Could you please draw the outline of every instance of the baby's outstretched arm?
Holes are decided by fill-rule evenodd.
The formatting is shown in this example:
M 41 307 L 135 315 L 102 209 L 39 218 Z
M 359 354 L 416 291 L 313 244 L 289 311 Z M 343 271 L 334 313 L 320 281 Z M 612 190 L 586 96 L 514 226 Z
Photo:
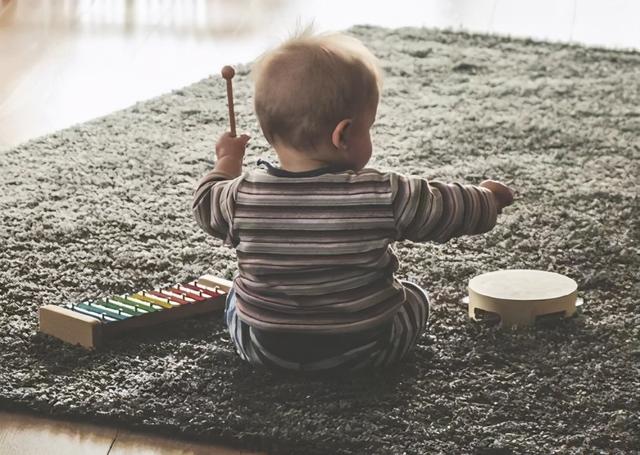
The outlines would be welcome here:
M 495 227 L 497 216 L 505 205 L 509 205 L 513 200 L 513 193 L 505 184 L 491 180 L 485 181 L 479 186 L 455 183 L 450 184 L 434 181 L 428 183 L 426 179 L 396 175 L 393 187 L 393 206 L 397 229 L 397 240 L 405 239 L 415 241 L 432 241 L 443 243 L 454 237 L 484 233 Z
M 222 135 L 216 145 L 216 153 L 217 159 L 214 169 L 208 172 L 199 182 L 195 190 L 192 209 L 195 219 L 205 232 L 224 240 L 229 240 L 229 225 L 233 208 L 232 190 L 234 179 L 241 175 L 244 152 L 250 136 L 244 135 L 233 138 L 229 132 Z

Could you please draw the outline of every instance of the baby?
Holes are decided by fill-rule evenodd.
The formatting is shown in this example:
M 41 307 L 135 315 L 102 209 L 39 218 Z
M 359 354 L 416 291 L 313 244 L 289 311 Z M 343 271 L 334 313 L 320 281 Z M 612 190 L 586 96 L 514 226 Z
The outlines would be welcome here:
M 349 372 L 366 368 L 385 368 L 403 359 L 426 328 L 429 311 L 428 293 L 418 285 L 393 277 L 399 262 L 389 245 L 400 240 L 445 242 L 456 236 L 484 233 L 492 229 L 502 208 L 513 201 L 511 189 L 496 181 L 486 180 L 478 186 L 438 182 L 365 168 L 372 152 L 370 129 L 374 123 L 381 89 L 381 74 L 375 57 L 357 39 L 341 34 L 312 35 L 306 31 L 263 55 L 253 67 L 255 83 L 255 110 L 263 133 L 278 156 L 279 166 L 260 160 L 261 168 L 243 171 L 243 157 L 249 136 L 222 135 L 216 146 L 217 160 L 214 169 L 203 177 L 196 188 L 192 210 L 201 228 L 237 250 L 238 274 L 226 301 L 225 320 L 232 340 L 241 358 L 253 364 L 281 371 L 324 372 Z

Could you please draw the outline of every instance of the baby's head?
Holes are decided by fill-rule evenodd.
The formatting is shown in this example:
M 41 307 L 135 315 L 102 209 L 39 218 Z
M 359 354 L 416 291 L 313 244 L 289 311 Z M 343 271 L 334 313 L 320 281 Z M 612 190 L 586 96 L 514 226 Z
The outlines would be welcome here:
M 297 159 L 341 166 L 358 171 L 365 166 L 371 155 L 371 141 L 369 131 L 375 119 L 382 81 L 377 59 L 358 39 L 339 33 L 312 35 L 308 29 L 262 55 L 253 68 L 255 84 L 255 110 L 264 135 L 277 152 L 281 162 L 293 162 Z

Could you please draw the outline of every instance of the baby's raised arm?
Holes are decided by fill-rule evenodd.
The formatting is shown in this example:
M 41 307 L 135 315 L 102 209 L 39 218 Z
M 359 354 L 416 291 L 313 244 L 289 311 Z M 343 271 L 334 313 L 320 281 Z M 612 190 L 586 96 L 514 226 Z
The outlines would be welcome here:
M 397 230 L 397 239 L 401 240 L 445 242 L 454 237 L 484 233 L 492 229 L 496 223 L 497 215 L 503 207 L 510 204 L 513 200 L 512 191 L 506 186 L 496 181 L 485 181 L 479 186 L 455 183 L 430 182 L 421 178 L 393 175 L 393 207 Z
M 233 206 L 234 179 L 241 175 L 244 152 L 250 136 L 244 135 L 235 138 L 228 132 L 221 136 L 216 145 L 216 154 L 217 158 L 215 167 L 200 179 L 194 192 L 192 209 L 195 219 L 205 232 L 231 243 L 229 228 Z

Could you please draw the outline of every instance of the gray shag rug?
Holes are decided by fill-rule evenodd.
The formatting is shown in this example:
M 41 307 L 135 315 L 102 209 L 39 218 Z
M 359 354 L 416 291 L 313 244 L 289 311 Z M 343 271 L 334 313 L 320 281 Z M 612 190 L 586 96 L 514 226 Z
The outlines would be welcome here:
M 517 190 L 517 200 L 488 235 L 456 239 L 444 245 L 403 243 L 395 246 L 402 263 L 400 274 L 430 289 L 434 304 L 430 332 L 421 338 L 414 354 L 398 368 L 381 374 L 347 378 L 298 378 L 252 370 L 237 357 L 219 316 L 181 322 L 121 339 L 101 351 L 89 352 L 37 333 L 37 308 L 44 304 L 59 304 L 181 281 L 209 272 L 230 278 L 236 270 L 234 253 L 200 231 L 190 215 L 191 192 L 197 179 L 212 165 L 215 139 L 227 128 L 224 82 L 217 76 L 105 117 L 0 152 L 0 406 L 160 432 L 279 453 L 516 453 L 640 453 L 640 313 L 639 272 L 640 53 L 424 29 L 356 27 L 352 29 L 382 60 L 386 81 L 374 135 L 374 167 L 445 180 L 475 183 L 489 177 L 507 181 Z M 586 303 L 579 317 L 512 332 L 469 321 L 460 302 L 471 276 L 504 267 L 554 270 L 576 279 Z M 275 158 L 260 135 L 254 115 L 247 67 L 239 66 L 235 84 L 239 128 L 253 136 L 246 164 L 253 167 L 257 157 Z

